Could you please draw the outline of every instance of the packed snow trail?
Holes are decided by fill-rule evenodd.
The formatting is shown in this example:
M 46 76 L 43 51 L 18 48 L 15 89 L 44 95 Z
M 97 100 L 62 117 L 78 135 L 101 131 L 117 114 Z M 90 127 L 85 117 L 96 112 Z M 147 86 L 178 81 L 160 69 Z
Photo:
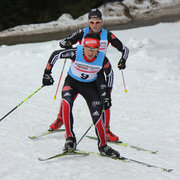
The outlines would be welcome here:
M 163 167 L 175 169 L 172 173 L 167 173 L 159 169 L 142 166 L 132 163 L 123 163 L 109 159 L 96 156 L 87 156 L 82 158 L 76 157 L 70 157 L 59 160 L 41 163 L 36 158 L 61 153 L 65 142 L 64 132 L 57 133 L 34 140 L 30 140 L 28 136 L 47 130 L 49 126 L 55 119 L 59 110 L 60 100 L 60 91 L 58 92 L 56 101 L 53 99 L 56 89 L 59 77 L 63 64 L 63 60 L 58 60 L 52 72 L 55 82 L 53 86 L 45 87 L 4 119 L 0 123 L 0 157 L 1 161 L 0 166 L 0 179 L 5 180 L 29 180 L 40 179 L 47 180 L 55 178 L 60 178 L 64 180 L 70 180 L 112 179 L 117 180 L 121 179 L 130 180 L 137 180 L 141 179 L 150 180 L 154 179 L 159 180 L 178 180 L 180 176 L 180 157 L 179 159 L 180 139 L 180 116 L 179 112 L 180 104 L 180 65 L 179 61 L 180 53 L 180 22 L 175 23 L 170 23 L 160 24 L 153 26 L 117 31 L 113 31 L 117 36 L 130 50 L 130 54 L 127 64 L 127 68 L 123 71 L 128 92 L 124 92 L 123 83 L 121 73 L 117 68 L 117 64 L 121 55 L 115 48 L 109 47 L 107 55 L 112 64 L 115 75 L 114 85 L 112 93 L 111 124 L 112 131 L 118 135 L 121 141 L 125 142 L 149 149 L 158 149 L 158 154 L 150 154 L 129 148 L 112 145 L 111 146 L 120 152 L 122 156 Z M 43 43 L 37 43 L 8 46 L 0 46 L 0 64 L 1 74 L 0 103 L 1 107 L 0 112 L 1 117 L 8 112 L 36 89 L 42 85 L 42 78 L 43 72 L 49 57 L 54 50 L 59 49 L 57 40 Z M 77 139 L 80 139 L 92 122 L 86 103 L 80 95 L 75 102 L 73 111 L 75 120 L 74 129 Z M 98 152 L 96 141 L 84 137 L 77 148 L 93 152 Z M 61 90 L 63 84 L 64 78 L 71 62 L 67 60 L 60 87 Z M 92 128 L 87 135 L 95 136 L 94 128 Z

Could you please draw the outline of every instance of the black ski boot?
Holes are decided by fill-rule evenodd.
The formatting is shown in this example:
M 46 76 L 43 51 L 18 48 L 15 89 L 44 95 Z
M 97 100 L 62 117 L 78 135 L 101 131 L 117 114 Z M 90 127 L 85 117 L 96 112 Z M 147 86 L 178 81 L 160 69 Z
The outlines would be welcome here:
M 102 147 L 99 147 L 100 154 L 103 156 L 107 156 L 109 157 L 116 158 L 114 157 L 119 158 L 120 157 L 120 153 L 117 151 L 113 149 L 109 146 L 106 145 Z
M 68 139 L 67 137 L 63 150 L 64 152 L 68 152 L 76 150 L 76 138 L 74 137 L 69 137 Z

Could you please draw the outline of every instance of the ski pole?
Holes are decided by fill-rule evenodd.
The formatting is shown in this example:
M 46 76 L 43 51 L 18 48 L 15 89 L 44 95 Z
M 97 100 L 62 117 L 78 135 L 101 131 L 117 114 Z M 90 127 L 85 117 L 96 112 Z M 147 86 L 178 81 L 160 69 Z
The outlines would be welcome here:
M 93 125 L 93 122 L 83 135 L 77 143 L 76 146 L 77 146 L 84 137 L 86 135 Z M 103 114 L 104 110 L 104 108 L 102 111 Z
M 66 59 L 65 59 L 62 70 L 60 76 L 57 88 L 54 96 L 54 101 L 56 98 L 59 87 L 62 76 L 64 69 L 66 61 Z
M 93 122 L 83 135 L 77 143 L 76 146 L 81 142 L 81 141 L 91 128 L 93 126 Z
M 129 92 L 128 91 L 126 88 L 124 76 L 122 68 L 121 70 L 122 76 L 124 88 L 125 89 L 125 93 Z
M 0 119 L 1 122 L 6 116 L 7 116 L 20 106 L 22 104 L 36 93 L 41 89 L 44 87 L 42 86 L 39 88 L 26 98 L 20 103 L 10 111 L 4 116 Z

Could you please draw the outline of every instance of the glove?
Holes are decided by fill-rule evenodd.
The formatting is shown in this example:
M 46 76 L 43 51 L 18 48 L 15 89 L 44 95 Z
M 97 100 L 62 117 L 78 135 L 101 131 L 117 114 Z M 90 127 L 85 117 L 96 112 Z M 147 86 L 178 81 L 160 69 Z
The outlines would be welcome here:
M 121 71 L 121 69 L 125 69 L 126 67 L 126 60 L 124 59 L 120 59 L 119 64 L 118 62 L 118 67 Z
M 105 98 L 104 101 L 104 110 L 108 109 L 112 106 L 111 102 L 111 98 Z
M 72 45 L 70 41 L 66 40 L 62 41 L 64 42 L 60 42 L 60 46 L 63 48 L 68 49 L 72 48 Z
M 108 109 L 112 106 L 111 99 L 110 90 L 107 90 L 106 94 L 106 98 L 105 96 L 103 104 L 104 110 Z
M 46 86 L 53 85 L 54 81 L 52 76 L 49 74 L 44 74 L 43 77 L 43 81 L 42 79 L 43 86 Z

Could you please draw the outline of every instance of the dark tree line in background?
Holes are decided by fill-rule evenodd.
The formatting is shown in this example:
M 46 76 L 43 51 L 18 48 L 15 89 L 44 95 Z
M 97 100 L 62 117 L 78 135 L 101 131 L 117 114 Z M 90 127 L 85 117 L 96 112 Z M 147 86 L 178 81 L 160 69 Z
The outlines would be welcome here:
M 56 20 L 64 13 L 68 13 L 72 15 L 74 17 L 72 18 L 77 18 L 82 15 L 86 13 L 91 9 L 95 7 L 98 7 L 105 3 L 115 1 L 113 0 L 60 0 L 0 0 L 0 31 L 17 26 L 17 25 L 28 24 L 44 23 Z M 118 0 L 121 1 L 123 0 Z

